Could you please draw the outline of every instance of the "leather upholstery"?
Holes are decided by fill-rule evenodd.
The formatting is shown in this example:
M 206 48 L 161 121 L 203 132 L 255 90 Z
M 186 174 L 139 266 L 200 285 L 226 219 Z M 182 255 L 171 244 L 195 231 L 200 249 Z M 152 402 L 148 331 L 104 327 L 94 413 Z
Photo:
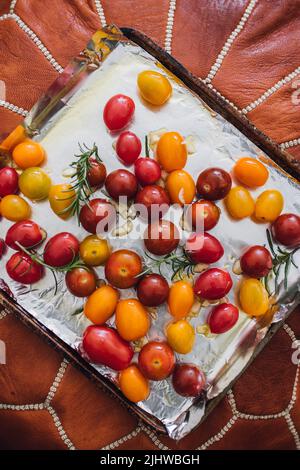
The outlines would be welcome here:
M 70 364 L 64 364 L 63 357 L 9 314 L 0 320 L 0 338 L 7 344 L 7 366 L 0 365 L 0 449 L 62 449 L 75 447 L 81 449 L 98 449 L 109 444 L 112 448 L 149 449 L 165 447 L 187 449 L 201 447 L 212 449 L 294 449 L 300 446 L 299 432 L 300 428 L 299 395 L 297 380 L 299 368 L 291 362 L 293 333 L 300 338 L 299 310 L 292 315 L 286 327 L 278 332 L 271 342 L 233 387 L 233 391 L 224 399 L 201 426 L 177 444 L 166 437 L 158 437 L 105 392 L 97 388 Z M 298 48 L 300 36 L 299 0 L 260 0 L 256 1 L 194 0 L 101 0 L 106 22 L 140 29 L 163 46 L 170 4 L 176 4 L 172 34 L 172 54 L 195 74 L 206 80 L 222 48 L 239 23 L 248 6 L 254 3 L 252 10 L 224 56 L 210 85 L 241 110 L 246 107 L 298 67 Z M 6 83 L 6 101 L 18 107 L 15 111 L 8 110 L 0 101 L 0 135 L 7 135 L 22 118 L 22 108 L 27 111 L 73 56 L 83 48 L 94 30 L 101 26 L 99 2 L 91 0 L 53 0 L 47 3 L 36 0 L 0 1 L 0 15 L 8 13 L 12 5 L 16 16 L 0 20 L 0 79 Z M 269 96 L 247 113 L 249 120 L 280 144 L 300 138 L 299 105 L 291 100 L 300 85 L 300 74 L 291 79 L 282 84 Z M 287 150 L 296 158 L 300 158 L 300 145 L 294 145 Z

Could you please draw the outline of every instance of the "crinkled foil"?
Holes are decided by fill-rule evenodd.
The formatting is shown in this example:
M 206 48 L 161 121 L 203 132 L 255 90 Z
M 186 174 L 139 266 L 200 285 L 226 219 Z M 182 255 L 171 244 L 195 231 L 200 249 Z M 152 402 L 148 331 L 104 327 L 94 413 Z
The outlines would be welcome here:
M 48 158 L 45 168 L 54 183 L 68 182 L 64 171 L 73 160 L 78 150 L 78 142 L 91 146 L 94 142 L 98 145 L 101 156 L 109 172 L 121 167 L 112 145 L 115 138 L 106 130 L 102 117 L 103 108 L 109 98 L 120 92 L 132 97 L 136 105 L 135 117 L 129 129 L 142 138 L 151 131 L 163 128 L 180 132 L 184 137 L 193 136 L 196 152 L 189 156 L 185 169 L 196 178 L 200 171 L 211 166 L 218 166 L 230 171 L 235 161 L 243 156 L 260 157 L 268 167 L 271 176 L 264 188 L 252 191 L 254 198 L 265 189 L 275 188 L 281 191 L 285 199 L 284 211 L 300 213 L 300 193 L 298 184 L 279 168 L 242 134 L 222 117 L 211 113 L 199 98 L 171 75 L 173 94 L 169 102 L 159 109 L 144 105 L 137 91 L 136 82 L 138 73 L 146 69 L 162 70 L 160 64 L 140 47 L 127 41 L 116 28 L 96 33 L 85 52 L 75 59 L 45 96 L 33 109 L 25 121 L 25 125 L 46 150 Z M 241 311 L 238 323 L 227 333 L 211 337 L 197 334 L 195 346 L 190 354 L 176 357 L 179 361 L 195 363 L 206 373 L 208 386 L 204 397 L 197 401 L 179 396 L 173 391 L 170 380 L 151 383 L 152 392 L 148 400 L 138 404 L 142 409 L 153 415 L 163 423 L 171 437 L 177 439 L 182 438 L 196 426 L 204 416 L 207 401 L 219 395 L 241 372 L 253 356 L 256 346 L 260 344 L 269 329 L 269 325 L 259 324 Z M 11 252 L 1 262 L 0 275 L 10 287 L 18 302 L 23 307 L 65 342 L 75 348 L 79 346 L 82 334 L 89 322 L 81 313 L 83 301 L 72 296 L 67 290 L 62 276 L 56 295 L 52 275 L 48 273 L 44 279 L 31 288 L 12 282 L 5 272 L 5 263 Z M 221 220 L 212 233 L 223 243 L 225 255 L 216 265 L 231 271 L 233 263 L 245 247 L 255 244 L 266 244 L 266 225 L 255 223 L 248 218 L 236 223 L 229 218 L 221 200 Z M 69 231 L 82 240 L 87 234 L 78 224 L 75 218 L 66 222 L 55 216 L 46 202 L 33 204 L 32 219 L 37 221 L 47 232 L 49 237 L 61 231 Z M 279 308 L 272 321 L 277 322 L 285 318 L 298 302 L 299 270 L 292 266 L 289 274 L 288 289 L 284 288 L 282 278 L 278 300 Z M 163 338 L 163 330 L 170 317 L 164 306 L 159 308 L 148 335 L 149 339 Z M 112 248 L 132 248 L 144 257 L 143 240 L 133 240 L 134 230 L 129 238 L 111 239 Z M 209 308 L 201 308 L 199 315 L 190 321 L 196 327 L 205 323 Z M 229 293 L 229 301 L 236 303 L 237 288 L 240 278 L 233 274 L 235 288 Z M 100 373 L 113 379 L 116 374 L 107 368 L 94 366 Z M 0 232 L 3 237 L 11 223 L 2 219 Z M 122 298 L 135 295 L 134 290 L 121 291 Z M 300 266 L 300 252 L 295 255 L 295 263 Z M 98 268 L 99 278 L 104 277 L 103 268 Z

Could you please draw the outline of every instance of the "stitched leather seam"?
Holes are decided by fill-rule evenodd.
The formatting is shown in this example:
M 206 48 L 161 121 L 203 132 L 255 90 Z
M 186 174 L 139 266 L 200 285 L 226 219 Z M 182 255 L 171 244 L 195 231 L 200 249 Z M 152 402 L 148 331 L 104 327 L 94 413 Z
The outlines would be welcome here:
M 298 138 L 296 139 L 284 142 L 280 144 L 281 149 L 284 149 L 282 150 L 292 147 L 296 147 L 294 146 L 300 145 L 300 138 Z
M 107 25 L 106 21 L 105 12 L 104 14 L 104 9 L 100 0 L 96 0 L 94 1 L 97 12 L 101 22 L 102 27 L 105 27 Z
M 169 5 L 168 15 L 166 29 L 164 46 L 167 53 L 171 54 L 172 50 L 172 38 L 173 32 L 174 18 L 176 7 L 176 0 L 170 0 Z
M 11 111 L 26 117 L 28 113 L 28 111 L 23 108 L 17 106 L 9 102 L 2 100 L 0 100 L 0 107 L 3 107 Z

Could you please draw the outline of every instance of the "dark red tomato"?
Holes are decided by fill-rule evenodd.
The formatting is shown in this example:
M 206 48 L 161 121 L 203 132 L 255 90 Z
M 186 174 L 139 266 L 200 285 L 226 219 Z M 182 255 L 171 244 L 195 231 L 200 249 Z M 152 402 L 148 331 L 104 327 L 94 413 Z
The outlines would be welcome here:
M 172 372 L 174 368 L 175 364 L 175 359 L 174 352 L 166 342 L 158 341 L 150 341 L 142 348 L 139 354 L 138 361 L 139 366 L 142 372 L 148 379 L 156 381 L 166 379 Z
M 161 177 L 161 168 L 159 164 L 154 160 L 150 158 L 146 157 L 142 157 L 137 159 L 134 166 L 135 174 L 141 186 L 151 185 L 157 182 Z
M 205 199 L 212 200 L 216 200 L 223 199 L 229 192 L 232 186 L 232 182 L 230 174 L 224 170 L 220 168 L 208 168 L 200 173 L 198 177 L 197 184 L 197 191 L 199 195 Z
M 79 242 L 75 236 L 70 233 L 66 232 L 61 232 L 50 238 L 45 247 L 43 255 L 44 262 L 48 265 L 52 267 L 60 267 L 65 266 L 71 263 L 79 253 Z
M 87 297 L 92 294 L 95 290 L 97 286 L 97 281 L 95 273 L 91 270 L 86 268 L 74 268 L 66 273 L 65 279 L 68 290 L 76 297 Z
M 193 264 L 202 263 L 209 264 L 217 262 L 224 254 L 224 250 L 221 244 L 218 239 L 208 233 L 203 232 L 205 233 L 191 234 L 188 238 L 185 245 L 185 251 L 188 257 Z
M 90 201 L 82 207 L 80 211 L 79 218 L 81 224 L 85 230 L 92 234 L 101 233 L 106 231 L 113 227 L 116 219 L 116 210 L 109 201 L 101 198 L 97 198 Z
M 194 290 L 195 294 L 204 299 L 209 300 L 215 300 L 223 298 L 229 292 L 233 285 L 232 280 L 230 274 L 226 271 L 222 270 L 218 268 L 210 268 L 198 276 L 195 282 L 194 286 Z
M 204 388 L 206 383 L 206 379 L 204 373 L 196 366 L 192 364 L 178 364 L 175 368 L 172 379 L 173 386 L 175 391 L 180 395 L 188 397 L 196 397 L 200 395 Z
M 6 245 L 3 239 L 0 239 L 0 260 L 5 253 L 6 251 Z
M 114 200 L 118 200 L 122 195 L 130 199 L 134 198 L 136 194 L 138 189 L 138 185 L 137 180 L 134 174 L 125 169 L 119 169 L 112 172 L 107 176 L 105 184 L 105 188 L 108 193 Z
M 136 206 L 137 211 L 142 219 L 147 220 L 150 222 L 158 219 L 162 217 L 168 211 L 170 203 L 169 197 L 166 191 L 161 187 L 157 185 L 149 185 L 151 186 L 146 186 L 138 191 L 135 200 L 135 204 L 141 206 L 139 207 Z
M 108 259 L 105 265 L 105 276 L 109 283 L 115 287 L 124 289 L 132 287 L 137 284 L 139 280 L 139 276 L 142 271 L 142 260 L 140 256 L 132 250 L 128 250 L 122 249 L 113 252 Z
M 106 177 L 106 168 L 104 164 L 100 162 L 99 162 L 94 158 L 92 157 L 89 159 L 90 167 L 87 174 L 87 178 L 89 185 L 93 188 L 97 188 L 97 189 L 101 188 L 104 184 Z
M 169 287 L 168 283 L 164 277 L 158 274 L 149 274 L 142 278 L 137 287 L 137 295 L 141 303 L 146 306 L 153 307 L 159 306 L 167 300 L 169 291 Z
M 238 308 L 234 305 L 229 303 L 222 303 L 222 304 L 215 306 L 211 311 L 208 317 L 207 322 L 209 326 L 212 333 L 215 334 L 219 334 L 224 333 L 228 331 L 235 325 L 237 321 L 239 316 L 239 312 Z
M 0 198 L 4 197 L 8 195 L 15 194 L 18 190 L 18 181 L 19 177 L 17 171 L 14 169 L 10 167 L 5 167 L 1 169 L 0 170 Z
M 5 241 L 7 245 L 11 248 L 16 250 L 20 250 L 20 246 L 15 243 L 18 243 L 25 248 L 31 248 L 36 246 L 42 242 L 46 238 L 46 234 L 44 230 L 40 226 L 34 222 L 30 220 L 25 220 L 16 223 L 10 227 L 7 232 Z
M 275 240 L 280 243 L 286 246 L 290 247 L 294 247 L 300 245 L 300 218 L 297 214 L 288 213 L 286 214 L 282 214 L 273 222 L 272 227 L 272 233 Z
M 247 249 L 247 251 L 241 256 L 240 261 L 241 268 L 244 274 L 246 274 L 249 276 L 259 278 L 266 276 L 272 268 L 273 264 L 271 255 L 269 251 L 263 246 L 256 245 Z
M 142 147 L 140 139 L 133 132 L 127 131 L 123 131 L 119 136 L 116 143 L 116 152 L 119 158 L 124 165 L 132 165 L 136 161 L 139 156 L 141 152 Z
M 6 265 L 6 269 L 8 274 L 10 278 L 17 282 L 24 284 L 32 284 L 37 282 L 43 277 L 44 273 L 44 269 L 42 265 L 32 260 L 30 256 L 25 253 L 21 252 L 15 252 L 12 256 L 8 261 Z
M 134 101 L 129 97 L 122 94 L 118 94 L 109 99 L 109 100 L 106 104 L 103 113 L 103 118 L 106 125 L 109 130 L 113 132 L 119 131 L 128 125 L 132 118 L 134 113 L 135 107 Z
M 218 206 L 213 202 L 202 199 L 193 203 L 188 209 L 187 216 L 191 219 L 188 219 L 193 229 L 197 231 L 197 232 L 201 232 L 210 230 L 216 226 L 219 220 L 220 216 L 220 210 Z
M 179 243 L 180 239 L 179 232 L 177 228 L 172 222 L 165 220 L 160 220 L 148 225 L 144 235 L 144 242 L 146 247 L 148 251 L 156 255 L 161 256 L 170 253 L 176 249 Z
M 83 335 L 82 347 L 91 362 L 97 364 L 106 366 L 118 371 L 128 367 L 133 357 L 134 352 L 129 342 L 124 341 L 115 329 L 105 326 L 90 325 L 85 331 Z

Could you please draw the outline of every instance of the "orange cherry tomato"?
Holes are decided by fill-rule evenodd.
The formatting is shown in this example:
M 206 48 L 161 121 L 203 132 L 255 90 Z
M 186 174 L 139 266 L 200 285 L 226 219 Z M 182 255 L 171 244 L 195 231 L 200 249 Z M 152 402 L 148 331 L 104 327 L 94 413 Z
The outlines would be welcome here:
M 255 316 L 256 317 L 264 315 L 268 311 L 269 307 L 269 297 L 267 292 L 265 288 L 262 283 L 258 280 L 253 278 L 247 278 L 242 281 L 239 292 L 239 298 L 241 306 L 244 312 L 251 316 Z
M 262 186 L 265 184 L 269 177 L 269 173 L 266 167 L 258 160 L 254 158 L 248 157 L 244 157 L 239 159 L 233 168 L 234 175 L 239 182 L 251 188 Z
M 225 203 L 228 211 L 231 216 L 236 219 L 240 219 L 251 216 L 254 212 L 255 208 L 255 204 L 253 199 L 249 191 L 245 188 L 240 186 L 232 187 L 225 200 Z
M 145 336 L 148 331 L 150 327 L 150 321 L 149 316 L 147 311 L 141 303 L 136 299 L 131 298 L 129 299 L 124 299 L 119 301 L 117 305 L 116 312 L 116 317 L 115 321 L 117 330 L 122 338 L 128 341 L 134 341 Z
M 150 393 L 150 389 L 148 380 L 144 376 L 136 365 L 133 364 L 128 367 L 119 373 L 119 385 L 122 392 L 127 399 L 135 403 L 142 401 L 147 399 Z
M 41 165 L 45 159 L 45 152 L 43 148 L 39 143 L 34 141 L 30 139 L 26 139 L 17 145 L 14 149 L 12 155 L 13 159 L 17 166 L 23 169 L 26 169 L 31 167 L 35 167 Z
M 61 218 L 66 219 L 71 216 L 72 212 L 71 205 L 75 198 L 76 194 L 71 185 L 69 184 L 60 184 L 51 186 L 48 197 L 53 212 Z
M 118 290 L 108 285 L 105 285 L 95 290 L 89 297 L 86 302 L 84 306 L 84 313 L 88 319 L 94 323 L 99 325 L 103 324 L 112 316 L 115 311 L 119 297 Z
M 167 325 L 166 330 L 166 335 L 168 343 L 174 351 L 180 354 L 187 354 L 192 351 L 194 345 L 195 339 L 195 331 L 188 321 L 184 320 L 178 320 Z
M 183 170 L 175 170 L 170 173 L 167 179 L 166 184 L 166 188 L 169 194 L 172 203 L 176 203 L 182 205 L 186 204 L 190 204 L 193 200 L 195 196 L 196 189 L 194 180 L 190 174 Z
M 1 143 L 0 146 L 0 150 L 6 151 L 10 151 L 20 143 L 26 138 L 26 134 L 25 129 L 22 125 L 18 125 Z
M 272 222 L 276 220 L 279 216 L 283 209 L 284 204 L 284 200 L 282 194 L 277 190 L 267 190 L 260 194 L 256 201 L 255 206 L 255 210 L 254 215 L 257 220 L 263 222 Z
M 111 249 L 106 239 L 102 239 L 96 235 L 88 235 L 80 244 L 80 256 L 84 263 L 90 266 L 99 266 L 105 264 L 111 253 Z
M 29 219 L 31 214 L 31 209 L 28 203 L 21 197 L 17 195 L 8 195 L 3 197 L 0 203 L 0 212 L 4 218 L 8 219 L 8 220 L 16 222 L 24 220 Z
M 188 282 L 180 280 L 176 282 L 170 287 L 168 299 L 168 305 L 170 314 L 177 319 L 185 318 L 189 313 L 193 305 L 194 301 L 194 292 L 192 286 Z
M 175 132 L 165 132 L 160 138 L 158 142 L 156 152 L 158 161 L 162 167 L 165 171 L 170 172 L 181 169 L 185 166 L 187 159 L 187 149 L 183 137 L 179 133 Z
M 148 102 L 155 106 L 159 106 L 165 103 L 170 97 L 172 93 L 172 87 L 169 81 L 165 76 L 158 72 L 150 70 L 142 71 L 138 76 L 137 82 L 140 93 L 143 99 Z

